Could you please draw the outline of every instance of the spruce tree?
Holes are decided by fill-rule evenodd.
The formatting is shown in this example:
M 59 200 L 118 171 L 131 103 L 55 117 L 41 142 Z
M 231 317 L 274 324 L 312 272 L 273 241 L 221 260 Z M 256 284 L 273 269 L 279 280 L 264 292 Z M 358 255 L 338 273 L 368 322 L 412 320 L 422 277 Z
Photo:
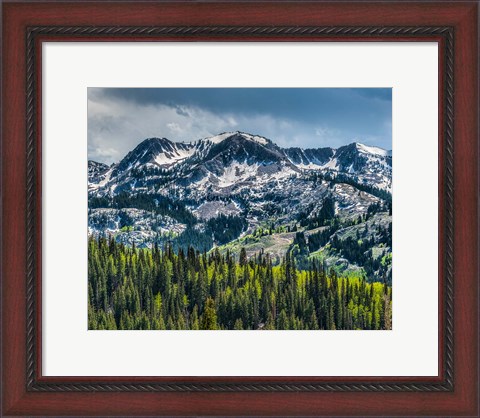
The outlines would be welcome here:
M 216 330 L 218 327 L 217 321 L 217 317 L 214 300 L 209 297 L 206 302 L 205 309 L 202 315 L 201 322 L 201 330 Z

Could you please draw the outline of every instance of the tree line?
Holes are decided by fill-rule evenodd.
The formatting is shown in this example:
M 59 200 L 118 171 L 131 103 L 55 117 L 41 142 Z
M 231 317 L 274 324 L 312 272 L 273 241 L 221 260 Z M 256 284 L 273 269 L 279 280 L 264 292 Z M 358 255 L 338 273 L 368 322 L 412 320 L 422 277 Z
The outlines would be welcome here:
M 297 270 L 294 258 L 287 254 L 279 266 L 273 266 L 268 254 L 260 253 L 248 259 L 244 248 L 237 257 L 229 253 L 222 256 L 218 250 L 200 253 L 191 247 L 185 252 L 180 248 L 176 253 L 170 244 L 160 248 L 156 245 L 151 249 L 140 249 L 117 243 L 113 237 L 88 238 L 88 329 L 195 330 L 344 330 L 357 329 L 368 330 L 391 329 L 392 319 L 392 290 L 386 283 L 368 283 L 361 277 L 339 277 L 332 268 L 328 271 L 314 260 L 307 270 Z

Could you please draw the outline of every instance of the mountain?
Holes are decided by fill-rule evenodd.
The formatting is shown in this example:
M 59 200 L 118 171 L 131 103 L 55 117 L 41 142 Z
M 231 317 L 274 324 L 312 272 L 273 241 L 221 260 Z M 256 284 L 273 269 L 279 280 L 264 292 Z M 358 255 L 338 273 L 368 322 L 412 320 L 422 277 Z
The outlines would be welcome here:
M 391 151 L 384 150 L 380 148 L 367 146 L 359 143 L 353 143 L 339 148 L 326 166 L 340 172 L 345 172 L 351 174 L 355 174 L 362 179 L 362 182 L 385 190 L 391 191 L 391 170 L 392 164 Z
M 99 166 L 106 170 L 101 163 L 89 161 L 89 180 L 91 195 L 112 195 L 127 191 L 156 192 L 156 186 L 170 178 L 176 183 L 187 186 L 197 182 L 201 186 L 208 181 L 221 188 L 231 186 L 252 177 L 260 178 L 273 177 L 277 178 L 309 171 L 334 172 L 346 173 L 360 183 L 390 192 L 391 188 L 391 155 L 390 151 L 355 143 L 335 149 L 329 148 L 308 149 L 279 147 L 266 138 L 240 132 L 230 132 L 189 143 L 173 142 L 165 138 L 150 138 L 145 140 L 123 158 L 118 164 L 103 172 L 104 176 L 99 182 Z
M 391 255 L 391 196 L 392 152 L 355 142 L 339 148 L 282 148 L 267 138 L 238 131 L 225 133 L 191 142 L 174 142 L 164 138 L 150 138 L 143 141 L 118 163 L 110 166 L 90 160 L 88 168 L 89 232 L 94 235 L 107 233 L 115 236 L 118 241 L 143 247 L 171 241 L 177 248 L 192 245 L 201 250 L 217 247 L 221 251 L 246 249 L 249 257 L 260 251 L 269 252 L 277 263 L 286 252 L 295 253 L 299 263 L 308 263 L 313 257 L 340 270 L 365 270 L 367 276 L 389 276 Z
M 127 154 L 121 161 L 116 168 L 120 172 L 143 166 L 148 166 L 164 168 L 169 168 L 183 161 L 192 155 L 195 150 L 193 144 L 173 142 L 165 138 L 149 138 L 140 143 L 135 149 Z

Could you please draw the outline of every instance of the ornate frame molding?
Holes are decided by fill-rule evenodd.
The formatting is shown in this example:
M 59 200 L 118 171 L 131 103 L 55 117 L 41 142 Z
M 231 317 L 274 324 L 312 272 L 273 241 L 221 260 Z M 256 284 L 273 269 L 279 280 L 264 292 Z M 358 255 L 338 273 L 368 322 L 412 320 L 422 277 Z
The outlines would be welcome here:
M 454 28 L 447 26 L 282 26 L 275 27 L 251 26 L 161 26 L 34 26 L 26 29 L 26 84 L 27 88 L 26 95 L 26 211 L 25 215 L 27 239 L 26 252 L 26 287 L 27 291 L 26 312 L 27 322 L 26 373 L 27 391 L 39 392 L 264 392 L 449 392 L 454 390 L 454 219 Z M 313 382 L 309 383 L 277 382 L 208 383 L 172 382 L 108 382 L 108 378 L 98 383 L 72 381 L 57 383 L 37 380 L 38 361 L 37 344 L 39 315 L 35 298 L 41 278 L 37 276 L 37 250 L 38 241 L 37 214 L 41 212 L 37 206 L 37 136 L 38 130 L 37 123 L 38 111 L 36 97 L 37 87 L 37 59 L 36 42 L 39 36 L 52 36 L 111 37 L 128 35 L 157 38 L 161 41 L 165 37 L 209 37 L 213 41 L 217 38 L 233 37 L 238 36 L 279 38 L 288 36 L 300 40 L 307 37 L 317 37 L 322 41 L 332 37 L 345 39 L 361 37 L 365 38 L 381 36 L 393 40 L 397 37 L 442 37 L 444 43 L 443 110 L 444 158 L 442 162 L 444 170 L 444 193 L 443 197 L 444 221 L 444 281 L 443 286 L 444 308 L 444 324 L 443 357 L 444 381 L 437 383 L 408 382 L 400 383 L 370 378 L 364 382 Z

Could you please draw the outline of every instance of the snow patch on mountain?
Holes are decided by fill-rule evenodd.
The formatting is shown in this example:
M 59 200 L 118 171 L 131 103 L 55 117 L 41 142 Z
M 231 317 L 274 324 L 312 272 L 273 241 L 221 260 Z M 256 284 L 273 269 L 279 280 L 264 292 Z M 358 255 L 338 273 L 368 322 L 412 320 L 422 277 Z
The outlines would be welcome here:
M 333 170 L 337 171 L 339 168 L 338 160 L 335 158 L 333 158 L 325 164 L 321 166 L 322 169 Z
M 268 140 L 264 137 L 256 135 L 253 135 L 241 132 L 236 132 L 238 133 L 249 140 L 253 141 L 262 145 L 267 145 L 270 141 Z
M 154 158 L 154 162 L 160 166 L 170 166 L 175 164 L 188 158 L 193 155 L 195 151 L 194 148 L 188 148 L 184 149 L 176 149 L 170 153 L 163 153 L 159 154 Z
M 217 177 L 218 181 L 218 186 L 223 188 L 231 186 L 236 183 L 243 182 L 256 175 L 260 164 L 252 164 L 250 165 L 244 162 L 242 163 L 232 164 L 226 167 L 222 175 Z
M 384 157 L 389 156 L 391 156 L 391 152 L 381 148 L 372 146 L 368 146 L 360 143 L 356 143 L 357 147 L 357 149 L 361 152 L 368 154 L 376 155 Z
M 218 144 L 235 134 L 235 132 L 226 132 L 213 136 L 201 139 L 200 142 L 209 142 L 213 144 Z
M 238 204 L 235 202 L 210 201 L 208 202 L 202 203 L 199 207 L 194 209 L 193 212 L 198 218 L 208 220 L 217 217 L 222 214 L 225 215 L 239 215 L 242 211 Z

